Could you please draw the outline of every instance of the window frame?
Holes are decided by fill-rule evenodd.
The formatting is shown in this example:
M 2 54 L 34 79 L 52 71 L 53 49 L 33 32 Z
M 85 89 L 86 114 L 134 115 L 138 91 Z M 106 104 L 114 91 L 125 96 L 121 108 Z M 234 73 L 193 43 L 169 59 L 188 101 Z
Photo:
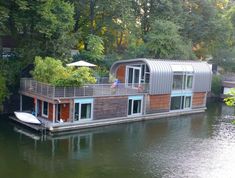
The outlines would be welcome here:
M 187 90 L 191 90 L 193 89 L 194 81 L 194 74 L 191 72 L 175 72 L 173 73 L 172 82 L 172 91 Z M 174 88 L 174 76 L 182 76 L 182 79 L 181 88 Z M 188 87 L 188 78 L 191 77 L 192 77 L 191 83 L 191 87 Z
M 143 96 L 132 96 L 128 97 L 127 112 L 127 116 L 129 117 L 134 116 L 138 116 L 142 115 L 143 111 Z M 140 112 L 136 113 L 133 113 L 134 105 L 134 101 L 138 101 L 142 102 L 140 104 Z M 129 115 L 129 103 L 131 100 L 131 111 Z
M 84 122 L 88 121 L 93 120 L 93 107 L 94 109 L 93 103 L 93 99 L 75 99 L 74 101 L 74 105 L 73 120 L 75 122 Z M 90 118 L 81 118 L 82 112 L 81 113 L 82 109 L 82 105 L 84 104 L 89 104 L 91 105 L 90 114 Z M 76 106 L 76 103 L 78 106 L 78 119 L 79 120 L 75 119 L 76 108 L 75 110 Z
M 42 101 L 42 116 L 48 118 L 49 112 L 49 103 L 46 101 Z M 47 103 L 47 115 L 45 114 L 44 113 L 44 103 Z
M 170 101 L 170 111 L 175 111 L 184 110 L 188 110 L 192 109 L 192 94 L 186 94 L 184 95 L 172 95 Z M 178 109 L 171 109 L 172 107 L 171 108 L 172 102 L 172 98 L 175 97 L 180 97 L 180 108 Z M 188 107 L 186 107 L 186 98 L 189 97 L 190 97 L 190 106 Z

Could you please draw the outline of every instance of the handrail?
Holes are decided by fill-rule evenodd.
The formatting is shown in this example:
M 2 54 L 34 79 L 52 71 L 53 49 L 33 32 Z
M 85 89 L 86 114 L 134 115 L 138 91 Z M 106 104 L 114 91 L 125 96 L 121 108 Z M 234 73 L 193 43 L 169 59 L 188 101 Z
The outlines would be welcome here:
M 70 98 L 75 97 L 96 96 L 115 96 L 128 95 L 132 95 L 140 93 L 144 93 L 148 92 L 149 88 L 149 84 L 132 84 L 130 85 L 125 83 L 101 84 L 87 84 L 81 87 L 57 87 L 50 84 L 42 83 L 30 78 L 22 78 L 20 82 L 20 91 L 23 92 L 27 92 L 52 98 Z

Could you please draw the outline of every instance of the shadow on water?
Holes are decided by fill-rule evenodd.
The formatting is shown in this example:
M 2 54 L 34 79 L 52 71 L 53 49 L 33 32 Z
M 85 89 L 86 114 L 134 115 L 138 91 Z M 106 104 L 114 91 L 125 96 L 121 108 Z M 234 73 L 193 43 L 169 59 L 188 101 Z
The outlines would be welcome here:
M 175 117 L 127 124 L 117 125 L 93 129 L 83 132 L 78 131 L 64 134 L 43 136 L 11 122 L 6 119 L 0 119 L 0 177 L 70 177 L 135 177 L 223 177 L 233 177 L 235 174 L 234 168 L 235 164 L 235 130 L 233 125 L 229 121 L 226 116 L 234 114 L 234 109 L 230 108 L 218 103 L 210 103 L 206 113 Z

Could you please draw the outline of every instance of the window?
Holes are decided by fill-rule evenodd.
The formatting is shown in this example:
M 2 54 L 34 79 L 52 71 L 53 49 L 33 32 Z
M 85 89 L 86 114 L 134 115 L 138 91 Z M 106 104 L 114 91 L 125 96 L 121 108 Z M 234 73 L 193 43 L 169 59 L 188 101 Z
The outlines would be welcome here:
M 143 97 L 141 96 L 132 96 L 134 97 L 129 97 L 128 102 L 128 115 L 141 115 L 142 113 L 142 103 Z
M 141 67 L 133 66 L 127 66 L 126 70 L 127 72 L 126 78 L 126 82 L 127 86 L 134 88 L 135 87 L 137 88 L 139 86 L 141 79 Z
M 90 119 L 91 117 L 91 103 L 87 103 L 89 104 L 81 104 L 81 119 Z
M 184 108 L 191 108 L 191 96 L 186 96 L 185 99 Z
M 176 110 L 181 109 L 181 96 L 176 96 L 178 97 L 171 97 L 171 108 L 169 109 L 173 110 Z
M 92 119 L 93 105 L 93 99 L 76 99 L 75 101 L 75 105 L 74 110 L 75 108 L 74 115 L 74 121 L 76 121 L 87 120 Z
M 171 105 L 170 109 L 173 110 L 188 109 L 192 108 L 191 107 L 191 96 L 172 96 L 171 99 Z
M 178 75 L 174 75 L 173 78 L 173 89 L 176 90 L 181 90 L 183 86 L 183 80 L 184 82 L 183 77 L 183 75 L 177 74 Z
M 173 77 L 173 87 L 172 85 L 173 90 L 177 90 L 192 89 L 193 83 L 193 75 L 189 73 L 175 73 Z
M 49 108 L 48 110 L 49 105 L 48 102 L 43 101 L 42 104 L 42 116 L 47 117 L 48 117 L 48 112 Z
M 193 76 L 191 75 L 186 75 L 186 89 L 192 89 L 193 80 Z

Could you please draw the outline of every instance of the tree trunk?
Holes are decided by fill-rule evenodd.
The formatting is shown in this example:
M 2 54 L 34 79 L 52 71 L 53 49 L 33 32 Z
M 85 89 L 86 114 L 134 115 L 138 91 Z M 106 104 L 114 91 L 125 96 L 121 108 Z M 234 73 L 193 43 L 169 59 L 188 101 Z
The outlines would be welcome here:
M 95 0 L 90 0 L 90 33 L 93 34 L 94 34 L 94 14 Z

